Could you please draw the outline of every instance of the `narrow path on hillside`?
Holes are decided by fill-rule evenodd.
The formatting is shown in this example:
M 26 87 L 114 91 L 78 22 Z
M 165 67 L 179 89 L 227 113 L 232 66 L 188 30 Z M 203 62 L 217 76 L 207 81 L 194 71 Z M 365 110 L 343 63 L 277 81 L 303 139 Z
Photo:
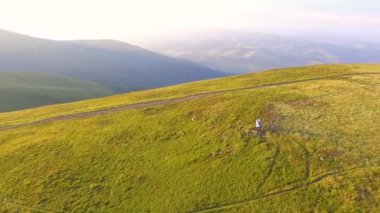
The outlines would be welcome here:
M 122 106 L 117 106 L 110 108 L 103 109 L 87 112 L 65 115 L 49 118 L 43 119 L 36 121 L 8 126 L 4 126 L 0 127 L 0 131 L 9 130 L 28 126 L 32 126 L 37 125 L 49 123 L 56 121 L 79 119 L 88 118 L 106 114 L 110 113 L 143 108 L 164 105 L 166 104 L 183 102 L 191 100 L 204 98 L 220 94 L 247 90 L 258 89 L 280 86 L 305 82 L 315 81 L 327 79 L 332 79 L 338 77 L 350 76 L 361 75 L 365 75 L 380 74 L 380 72 L 373 72 L 369 73 L 355 73 L 345 74 L 323 77 L 285 82 L 280 82 L 271 84 L 267 84 L 256 86 L 252 86 L 240 88 L 218 91 L 195 94 L 188 96 L 177 98 L 153 101 L 138 103 Z
M 275 153 L 272 159 L 272 161 L 269 166 L 269 168 L 267 172 L 262 181 L 262 182 L 259 183 L 256 190 L 258 193 L 265 184 L 272 174 L 273 171 L 275 166 L 276 166 L 278 157 L 279 157 L 280 151 L 280 147 L 278 144 L 277 147 L 275 151 Z
M 0 198 L 0 204 L 3 204 L 5 208 L 6 207 L 14 207 L 12 208 L 13 210 L 17 209 L 21 211 L 20 212 L 28 211 L 34 212 L 49 213 L 62 212 L 60 211 L 52 210 L 48 210 L 35 207 L 29 206 L 14 202 L 5 199 L 1 200 Z M 17 212 L 16 210 L 15 212 Z
M 283 187 L 286 189 L 280 189 L 276 191 L 249 199 L 238 201 L 231 203 L 223 205 L 220 205 L 202 209 L 190 211 L 195 213 L 208 212 L 212 212 L 224 210 L 249 204 L 261 199 L 262 199 L 279 195 L 292 192 L 302 188 L 306 188 L 310 186 L 320 182 L 330 177 L 337 175 L 357 169 L 358 168 L 353 168 L 346 170 L 342 171 L 332 172 L 321 175 L 313 180 L 304 184 L 293 186 L 289 188 Z
M 305 174 L 304 178 L 307 179 L 311 176 L 311 158 L 313 153 L 312 153 L 307 149 L 306 145 L 305 145 L 301 143 L 296 143 L 300 146 L 304 153 L 305 169 Z

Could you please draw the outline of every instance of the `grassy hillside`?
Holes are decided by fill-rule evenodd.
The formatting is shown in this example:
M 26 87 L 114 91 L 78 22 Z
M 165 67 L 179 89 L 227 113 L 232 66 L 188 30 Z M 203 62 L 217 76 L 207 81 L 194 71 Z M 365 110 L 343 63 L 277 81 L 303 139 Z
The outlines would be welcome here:
M 136 103 L 188 96 L 196 94 L 240 88 L 283 82 L 312 79 L 331 76 L 337 76 L 347 74 L 373 72 L 378 72 L 379 65 L 319 65 L 321 66 L 301 67 L 290 68 L 236 76 L 211 80 L 207 80 L 161 88 L 150 90 L 133 92 L 125 94 L 109 96 L 105 98 L 82 101 L 78 102 L 38 108 L 16 112 L 6 113 L 0 113 L 0 125 L 8 125 L 39 120 L 45 118 L 70 114 L 81 112 L 85 112 L 109 108 L 116 106 L 121 106 Z
M 216 94 L 197 99 L 151 107 L 122 111 L 84 119 L 67 120 L 19 128 L 0 132 L 0 211 L 46 211 L 165 212 L 196 212 L 213 211 L 228 212 L 257 211 L 268 212 L 279 211 L 290 212 L 311 211 L 332 212 L 379 211 L 380 148 L 378 142 L 380 138 L 379 124 L 380 116 L 380 65 L 336 65 L 286 69 L 210 81 L 199 82 L 149 91 L 113 96 L 107 98 L 48 107 L 11 113 L 0 114 L 0 121 L 5 125 L 36 120 L 53 116 L 151 100 L 182 96 L 198 93 L 274 83 L 289 82 L 268 87 L 245 89 Z M 264 125 L 262 137 L 252 132 L 253 122 L 257 117 L 262 118 Z M 309 81 L 296 81 L 301 79 L 316 79 Z
M 50 104 L 74 101 L 104 96 L 112 94 L 110 90 L 103 86 L 96 83 L 83 81 L 69 78 L 44 74 L 28 73 L 20 73 L 0 72 L 0 112 L 16 110 Z

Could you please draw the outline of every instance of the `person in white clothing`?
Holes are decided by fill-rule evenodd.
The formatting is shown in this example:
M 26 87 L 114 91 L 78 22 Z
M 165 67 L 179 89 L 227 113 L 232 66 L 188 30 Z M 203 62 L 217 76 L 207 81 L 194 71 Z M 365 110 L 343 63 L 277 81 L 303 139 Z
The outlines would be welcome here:
M 260 118 L 258 119 L 256 119 L 256 127 L 257 129 L 261 129 L 262 127 L 262 122 Z
M 262 136 L 262 122 L 260 118 L 256 119 L 256 126 L 255 124 L 256 128 L 256 131 L 258 136 Z

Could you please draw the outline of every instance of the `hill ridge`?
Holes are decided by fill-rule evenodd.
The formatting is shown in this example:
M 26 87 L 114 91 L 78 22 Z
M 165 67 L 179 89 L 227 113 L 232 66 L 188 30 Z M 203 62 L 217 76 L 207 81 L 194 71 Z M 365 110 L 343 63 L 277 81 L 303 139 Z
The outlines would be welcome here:
M 15 125 L 7 126 L 0 126 L 0 131 L 10 130 L 23 127 L 34 125 L 44 124 L 56 121 L 71 120 L 75 119 L 88 118 L 97 116 L 109 113 L 127 110 L 137 109 L 147 107 L 157 106 L 171 103 L 175 103 L 187 101 L 211 96 L 225 93 L 246 90 L 266 88 L 277 86 L 299 83 L 329 79 L 346 76 L 365 75 L 376 75 L 380 74 L 380 72 L 371 72 L 367 73 L 363 72 L 364 73 L 352 73 L 344 74 L 322 77 L 307 79 L 293 81 L 287 82 L 281 82 L 269 84 L 265 84 L 257 86 L 251 86 L 226 90 L 217 91 L 201 93 L 191 95 L 177 98 L 167 99 L 137 103 L 120 106 L 111 107 L 109 108 L 92 111 L 78 113 L 59 116 L 35 121 L 27 123 L 23 123 Z

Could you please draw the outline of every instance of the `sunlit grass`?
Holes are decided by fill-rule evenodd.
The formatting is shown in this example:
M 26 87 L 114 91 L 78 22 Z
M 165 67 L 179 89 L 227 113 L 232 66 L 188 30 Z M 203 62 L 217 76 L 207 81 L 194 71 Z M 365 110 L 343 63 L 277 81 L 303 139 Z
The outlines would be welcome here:
M 268 84 L 274 83 L 316 78 L 320 77 L 331 76 L 354 73 L 378 72 L 378 65 L 322 65 L 320 66 L 313 66 L 305 68 L 292 68 L 262 72 L 213 80 L 208 80 L 197 82 L 178 85 L 151 90 L 135 92 L 107 97 L 103 98 L 56 105 L 7 113 L 0 113 L 0 125 L 4 126 L 9 125 L 38 120 L 45 118 L 82 112 L 86 112 L 96 110 L 135 103 L 172 98 L 181 97 L 204 92 L 216 91 Z
M 113 113 L 87 119 L 64 121 L 0 132 L 0 199 L 4 199 L 1 211 L 11 211 L 40 209 L 54 211 L 163 212 L 184 212 L 215 208 L 221 211 L 259 211 L 263 212 L 336 211 L 346 212 L 357 211 L 376 212 L 379 208 L 379 161 L 380 151 L 378 143 L 380 139 L 379 123 L 380 117 L 380 75 L 357 75 L 258 89 L 222 94 L 202 99 L 150 108 Z M 258 116 L 264 120 L 265 136 L 261 138 L 249 132 Z M 280 77 L 282 71 L 275 71 L 276 80 L 265 80 L 265 73 L 245 76 L 258 84 L 265 82 L 282 81 Z M 356 72 L 380 71 L 380 67 L 370 66 L 369 71 L 362 66 Z M 232 87 L 246 86 L 250 84 L 229 83 L 241 76 L 226 80 Z M 283 81 L 294 80 L 285 69 Z M 181 96 L 185 93 L 179 85 L 176 90 Z M 69 111 L 82 102 L 67 106 Z M 332 74 L 323 71 L 319 76 Z M 214 85 L 210 90 L 221 89 Z M 261 75 L 260 82 L 254 78 Z M 303 75 L 312 69 L 306 68 Z M 161 91 L 164 98 L 166 88 Z

